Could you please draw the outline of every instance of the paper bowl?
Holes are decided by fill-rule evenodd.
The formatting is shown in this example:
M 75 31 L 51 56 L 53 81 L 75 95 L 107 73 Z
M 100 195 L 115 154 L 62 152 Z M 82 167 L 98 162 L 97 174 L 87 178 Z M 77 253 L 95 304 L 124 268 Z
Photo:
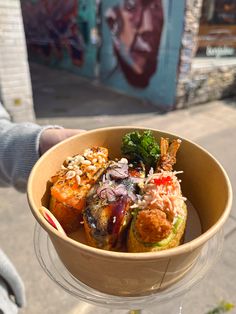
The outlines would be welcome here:
M 177 247 L 164 251 L 148 253 L 136 253 L 114 252 L 97 249 L 62 235 L 45 220 L 38 209 L 43 205 L 48 208 L 50 189 L 50 179 L 57 171 L 66 158 L 83 152 L 86 148 L 94 146 L 103 146 L 108 148 L 112 158 L 121 156 L 120 148 L 123 135 L 134 130 L 144 130 L 143 128 L 123 127 L 112 127 L 90 131 L 66 140 L 55 146 L 43 155 L 35 165 L 31 173 L 28 183 L 28 201 L 32 212 L 37 221 L 48 234 L 61 261 L 71 274 L 83 283 L 92 288 L 104 293 L 120 296 L 136 296 L 147 295 L 165 289 L 178 281 L 189 271 L 196 261 L 204 244 L 220 230 L 229 216 L 232 200 L 232 192 L 230 182 L 223 168 L 216 159 L 205 150 L 191 141 L 182 138 L 182 143 L 177 156 L 176 170 L 183 170 L 181 177 L 183 194 L 192 204 L 196 210 L 201 222 L 202 233 L 194 239 Z M 152 129 L 155 136 L 159 141 L 161 137 L 167 137 L 171 140 L 179 136 Z

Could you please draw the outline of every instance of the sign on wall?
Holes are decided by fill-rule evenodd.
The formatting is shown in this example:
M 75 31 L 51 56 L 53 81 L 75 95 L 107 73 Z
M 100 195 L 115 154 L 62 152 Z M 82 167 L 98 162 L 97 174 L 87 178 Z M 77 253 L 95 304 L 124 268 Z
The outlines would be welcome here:
M 198 39 L 198 48 L 197 55 L 200 56 L 215 58 L 216 57 L 236 57 L 236 0 L 203 0 L 202 13 L 200 23 Z

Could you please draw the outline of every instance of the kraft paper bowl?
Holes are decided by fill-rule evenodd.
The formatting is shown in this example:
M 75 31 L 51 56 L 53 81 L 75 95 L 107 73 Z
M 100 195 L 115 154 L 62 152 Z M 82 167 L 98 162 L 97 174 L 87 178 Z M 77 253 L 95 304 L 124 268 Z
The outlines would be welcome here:
M 108 294 L 120 296 L 136 296 L 147 295 L 165 289 L 180 280 L 193 266 L 200 254 L 203 246 L 210 239 L 221 229 L 229 216 L 232 200 L 232 192 L 230 183 L 226 173 L 217 160 L 205 150 L 191 141 L 182 138 L 182 143 L 177 156 L 176 170 L 184 170 L 181 176 L 183 193 L 195 208 L 200 219 L 202 231 L 200 235 L 190 241 L 179 246 L 165 251 L 149 253 L 136 253 L 114 252 L 97 249 L 86 245 L 82 239 L 81 243 L 61 234 L 44 219 L 39 210 L 42 205 L 48 207 L 50 191 L 50 179 L 57 171 L 66 158 L 83 152 L 85 148 L 96 146 L 103 146 L 108 148 L 112 159 L 121 155 L 120 149 L 122 136 L 127 133 L 138 129 L 142 132 L 143 128 L 125 127 L 110 127 L 91 131 L 68 139 L 53 147 L 41 157 L 32 170 L 28 183 L 28 201 L 32 212 L 36 220 L 48 234 L 61 261 L 71 274 L 86 285 L 97 290 Z M 156 130 L 152 130 L 158 141 L 161 136 L 167 137 L 171 140 L 179 136 Z

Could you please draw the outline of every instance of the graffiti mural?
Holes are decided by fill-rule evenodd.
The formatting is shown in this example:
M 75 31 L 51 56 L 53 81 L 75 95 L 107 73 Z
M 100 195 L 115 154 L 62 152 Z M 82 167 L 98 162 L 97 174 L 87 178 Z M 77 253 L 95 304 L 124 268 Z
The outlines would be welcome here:
M 101 57 L 101 80 L 105 84 L 127 93 L 144 98 L 158 104 L 165 106 L 172 106 L 175 98 L 177 69 L 178 66 L 180 45 L 183 28 L 185 1 L 164 0 L 103 0 L 101 4 L 101 8 L 103 19 Z
M 185 0 L 66 0 L 21 0 L 23 16 L 29 55 L 35 59 L 50 65 L 64 68 L 79 74 L 92 78 L 98 77 L 103 84 L 127 94 L 144 99 L 166 110 L 172 110 L 175 100 L 181 42 L 184 26 Z
M 123 3 L 109 8 L 106 12 L 106 20 L 111 32 L 112 38 L 113 49 L 120 67 L 127 80 L 131 85 L 143 88 L 147 87 L 149 85 L 150 79 L 157 70 L 157 55 L 159 50 L 160 42 L 163 26 L 163 10 L 161 0 L 147 1 L 139 1 L 127 0 Z
M 96 3 L 92 0 L 29 0 L 22 0 L 22 11 L 29 54 L 33 58 L 50 65 L 54 65 L 68 69 L 92 77 L 95 75 L 96 57 L 96 46 L 90 41 L 90 34 L 96 26 Z

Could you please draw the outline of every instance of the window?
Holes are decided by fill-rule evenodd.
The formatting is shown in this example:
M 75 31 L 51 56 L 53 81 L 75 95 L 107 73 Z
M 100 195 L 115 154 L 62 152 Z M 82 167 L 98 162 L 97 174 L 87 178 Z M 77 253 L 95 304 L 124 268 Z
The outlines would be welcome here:
M 203 0 L 202 12 L 199 30 L 197 56 L 215 57 L 236 57 L 236 0 Z

